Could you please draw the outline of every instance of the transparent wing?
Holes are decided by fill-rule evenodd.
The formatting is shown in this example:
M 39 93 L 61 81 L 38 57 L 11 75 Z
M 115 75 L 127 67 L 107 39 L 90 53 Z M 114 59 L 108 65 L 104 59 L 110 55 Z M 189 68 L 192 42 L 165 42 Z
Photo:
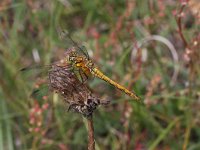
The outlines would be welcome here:
M 48 96 L 50 91 L 49 92 L 49 87 L 47 82 L 43 83 L 43 84 L 39 86 L 34 88 L 30 96 L 30 97 L 38 100 L 42 99 L 47 96 Z
M 67 30 L 61 30 L 60 28 L 58 29 L 57 30 L 57 31 L 61 40 L 63 40 L 68 47 L 68 49 L 70 45 L 76 48 L 78 54 L 79 53 L 80 55 L 84 55 L 87 59 L 89 59 L 89 55 L 85 46 L 77 44 L 79 43 L 75 41 L 72 37 Z
M 51 66 L 52 65 L 41 66 L 43 65 L 31 65 L 20 69 L 19 72 L 22 77 L 23 75 L 23 79 L 28 82 L 26 83 L 30 85 L 29 93 L 30 91 L 29 96 L 34 99 L 40 100 L 45 96 L 49 95 L 48 92 L 49 91 L 48 84 L 48 71 Z
M 32 66 L 28 66 L 20 69 L 19 72 L 20 75 L 23 76 L 24 80 L 31 81 L 33 84 L 38 78 L 42 79 L 45 79 L 46 80 L 48 76 L 48 71 L 50 67 L 50 65 L 45 66 L 35 65 L 30 65 Z
M 83 45 L 78 48 L 83 52 L 87 59 L 89 59 L 89 55 L 87 50 L 85 46 Z
M 38 70 L 42 71 L 45 71 L 46 69 L 46 71 L 51 68 L 52 64 L 46 65 L 40 65 L 36 64 L 38 65 L 31 65 L 21 68 L 19 71 L 22 73 L 30 72 L 35 70 L 36 71 L 40 71 Z

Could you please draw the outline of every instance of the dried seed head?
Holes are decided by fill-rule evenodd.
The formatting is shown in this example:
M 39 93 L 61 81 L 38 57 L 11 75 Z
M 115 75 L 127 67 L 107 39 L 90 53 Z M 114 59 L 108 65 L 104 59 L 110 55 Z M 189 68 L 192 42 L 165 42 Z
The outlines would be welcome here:
M 103 102 L 90 91 L 88 87 L 79 80 L 76 75 L 72 70 L 72 66 L 68 64 L 65 61 L 65 64 L 61 63 L 62 61 L 59 62 L 54 64 L 49 72 L 49 84 L 51 89 L 61 94 L 64 99 L 69 105 L 69 110 L 80 113 L 84 116 L 87 117 L 91 116 L 93 112 L 97 107 L 98 105 L 107 103 L 109 102 Z

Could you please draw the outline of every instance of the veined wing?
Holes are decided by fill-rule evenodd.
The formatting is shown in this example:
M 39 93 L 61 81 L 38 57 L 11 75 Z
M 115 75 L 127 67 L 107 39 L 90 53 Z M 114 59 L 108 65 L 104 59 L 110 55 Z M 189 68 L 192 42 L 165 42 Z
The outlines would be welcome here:
M 58 71 L 60 70 L 53 69 L 57 66 L 57 69 L 60 67 L 66 71 L 67 68 L 68 72 L 68 73 L 70 72 L 75 75 L 77 79 L 79 79 L 80 84 L 82 84 L 86 82 L 89 78 L 89 76 L 81 69 L 73 68 L 73 66 L 69 63 L 68 63 L 65 61 L 60 61 L 47 65 L 43 66 L 39 65 L 33 65 L 26 67 L 25 67 L 19 70 L 23 73 L 21 74 L 26 74 L 29 76 L 27 77 L 32 77 L 36 78 L 37 77 L 44 78 L 48 78 L 48 75 L 51 70 Z M 66 74 L 65 75 L 66 77 L 70 75 L 68 74 Z
M 70 32 L 68 32 L 65 30 L 58 29 L 58 33 L 60 37 L 65 43 L 65 45 L 70 45 L 71 48 L 73 46 L 76 50 L 79 55 L 83 55 L 84 56 L 88 59 L 89 59 L 89 55 L 85 46 L 83 45 L 78 44 L 78 42 L 77 42 L 73 39 L 69 33 Z
M 51 65 L 44 65 L 46 66 L 38 65 L 29 65 L 29 66 L 22 68 L 21 68 L 19 73 L 23 76 L 24 80 L 30 81 L 32 81 L 28 83 L 32 83 L 31 85 L 30 94 L 29 96 L 33 98 L 38 100 L 43 98 L 43 96 L 45 96 L 49 95 L 48 78 L 48 71 L 51 67 Z
M 47 83 L 48 77 L 48 71 L 51 67 L 51 65 L 41 66 L 43 65 L 31 65 L 20 69 L 19 72 L 21 76 L 24 76 L 22 77 L 26 80 L 28 80 L 35 84 L 34 87 L 34 88 L 45 82 Z M 40 82 L 38 81 L 36 80 L 40 80 Z M 36 83 L 37 82 L 39 83 Z
M 50 69 L 52 65 L 53 64 L 45 65 L 40 65 L 36 64 L 38 65 L 31 65 L 24 67 L 19 70 L 22 74 L 30 72 L 35 72 L 33 71 L 40 72 L 44 72 L 49 70 L 47 69 Z
M 57 87 L 59 84 L 63 84 L 69 87 L 67 88 L 65 88 L 65 92 L 69 94 L 67 95 L 68 99 L 71 99 L 71 91 L 68 90 L 73 88 L 75 86 L 73 82 L 74 78 L 74 73 L 70 70 L 73 70 L 71 68 L 72 66 L 70 64 L 62 62 L 63 61 L 59 61 L 48 65 L 43 66 L 39 65 L 33 65 L 20 69 L 21 72 L 30 78 L 34 81 L 34 85 L 31 93 L 30 94 L 31 97 L 33 98 L 40 99 L 44 96 L 49 95 L 49 91 L 53 91 L 52 90 L 57 92 L 55 88 L 54 89 L 55 83 L 58 83 Z M 58 79 L 59 81 L 62 76 L 62 83 L 57 82 Z

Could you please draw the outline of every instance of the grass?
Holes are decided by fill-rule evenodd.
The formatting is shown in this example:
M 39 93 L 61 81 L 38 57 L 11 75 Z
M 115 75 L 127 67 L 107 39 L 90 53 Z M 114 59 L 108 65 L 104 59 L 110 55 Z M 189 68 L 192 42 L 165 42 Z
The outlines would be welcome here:
M 0 107 L 0 149 L 60 149 L 64 150 L 73 149 L 87 149 L 87 133 L 81 115 L 66 111 L 67 107 L 59 96 L 49 92 L 47 100 L 43 96 L 47 93 L 43 91 L 36 99 L 30 97 L 38 78 L 42 75 L 34 72 L 27 74 L 20 73 L 20 68 L 35 64 L 46 65 L 60 58 L 63 54 L 66 48 L 71 47 L 67 43 L 63 43 L 59 38 L 57 31 L 58 27 L 68 30 L 77 41 L 83 41 L 91 57 L 102 71 L 107 75 L 121 84 L 136 92 L 141 97 L 145 104 L 144 106 L 136 103 L 119 91 L 99 79 L 94 79 L 89 82 L 91 89 L 103 98 L 113 100 L 109 106 L 98 108 L 94 115 L 94 125 L 96 149 L 139 149 L 186 149 L 195 150 L 200 148 L 199 111 L 200 106 L 199 102 L 200 72 L 199 36 L 200 24 L 197 14 L 195 15 L 193 11 L 198 4 L 192 5 L 185 5 L 180 1 L 157 1 L 151 0 L 147 2 L 137 0 L 133 2 L 115 1 L 111 0 L 107 1 L 101 0 L 82 2 L 81 0 L 69 1 L 65 0 L 37 1 L 30 0 L 17 2 L 8 0 L 4 0 L 0 5 Z M 138 48 L 143 39 L 153 35 L 158 35 L 169 41 L 174 47 L 178 56 L 178 62 L 174 60 L 170 51 L 166 44 L 156 40 L 152 40 Z M 175 67 L 178 67 L 178 76 L 170 85 Z M 38 63 L 33 56 L 34 49 L 41 57 Z M 191 0 L 194 4 L 195 0 Z

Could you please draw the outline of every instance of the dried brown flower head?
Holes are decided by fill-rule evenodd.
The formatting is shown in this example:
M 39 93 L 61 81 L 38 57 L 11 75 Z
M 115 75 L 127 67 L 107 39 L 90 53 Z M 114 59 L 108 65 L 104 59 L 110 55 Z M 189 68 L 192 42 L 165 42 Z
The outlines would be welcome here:
M 95 95 L 91 91 L 87 86 L 87 85 L 83 83 L 79 80 L 77 76 L 72 70 L 72 66 L 64 61 L 60 61 L 60 62 L 53 64 L 50 70 L 49 71 L 49 84 L 50 88 L 60 94 L 61 94 L 64 99 L 69 105 L 69 110 L 71 110 L 79 113 L 86 117 L 87 117 L 91 116 L 93 112 L 97 107 L 99 105 L 104 105 L 108 103 L 108 101 L 103 101 L 101 100 Z

